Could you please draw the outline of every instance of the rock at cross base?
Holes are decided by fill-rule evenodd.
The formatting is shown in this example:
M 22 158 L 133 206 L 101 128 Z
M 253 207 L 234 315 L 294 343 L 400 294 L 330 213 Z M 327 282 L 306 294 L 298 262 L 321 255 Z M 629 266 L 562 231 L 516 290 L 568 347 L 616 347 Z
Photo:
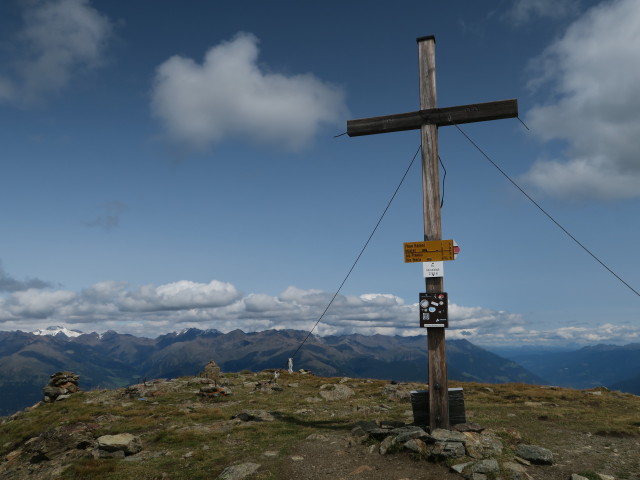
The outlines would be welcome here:
M 426 456 L 428 451 L 425 443 L 421 440 L 416 438 L 417 439 L 411 439 L 404 443 L 404 448 L 419 454 L 419 455 Z
M 528 445 L 522 444 L 518 446 L 516 451 L 516 455 L 535 464 L 542 464 L 551 465 L 553 462 L 553 453 L 549 450 L 545 448 L 539 446 L 533 445 Z
M 485 474 L 499 472 L 499 467 L 498 463 L 496 459 L 486 459 L 473 463 L 471 467 L 472 472 Z
M 453 430 L 460 432 L 469 432 L 480 433 L 485 429 L 482 426 L 475 423 L 470 422 L 467 422 L 463 423 L 457 424 L 452 427 Z

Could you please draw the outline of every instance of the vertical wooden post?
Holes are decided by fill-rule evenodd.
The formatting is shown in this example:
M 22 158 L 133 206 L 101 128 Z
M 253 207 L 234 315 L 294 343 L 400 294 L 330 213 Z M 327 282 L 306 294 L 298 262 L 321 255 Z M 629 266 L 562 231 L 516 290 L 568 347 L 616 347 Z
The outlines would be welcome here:
M 442 239 L 439 182 L 438 142 L 438 130 L 436 124 L 422 124 L 421 129 L 422 160 L 423 209 L 424 215 L 424 237 L 425 241 Z M 445 339 L 445 328 L 428 328 L 429 408 L 431 430 L 438 428 L 449 429 L 449 406 Z M 435 36 L 418 37 L 420 100 L 420 110 L 437 108 L 435 65 Z M 427 293 L 443 292 L 443 277 L 425 278 Z
M 419 58 L 420 111 L 352 120 L 347 122 L 347 133 L 351 136 L 366 135 L 409 130 L 421 128 L 424 229 L 424 241 L 442 240 L 439 183 L 438 126 L 518 117 L 517 99 L 437 109 L 435 59 L 435 36 L 417 38 Z M 430 429 L 440 428 L 449 429 L 449 403 L 445 340 L 445 329 L 441 327 L 428 327 L 429 397 Z M 425 278 L 427 294 L 443 292 L 443 279 L 439 277 Z

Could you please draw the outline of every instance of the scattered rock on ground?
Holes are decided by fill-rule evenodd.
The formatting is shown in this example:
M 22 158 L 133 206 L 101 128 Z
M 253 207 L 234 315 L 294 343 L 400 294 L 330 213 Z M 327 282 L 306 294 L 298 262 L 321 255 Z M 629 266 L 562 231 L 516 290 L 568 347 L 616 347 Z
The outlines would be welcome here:
M 205 399 L 215 399 L 221 397 L 228 396 L 232 394 L 231 390 L 227 387 L 220 387 L 213 385 L 207 385 L 200 388 L 198 393 L 198 397 Z
M 268 394 L 279 391 L 283 391 L 282 387 L 273 381 L 269 380 L 264 382 L 257 382 L 253 384 L 255 385 L 254 390 L 255 392 L 270 393 Z
M 344 400 L 355 395 L 355 392 L 349 387 L 343 384 L 325 384 L 320 387 L 319 395 L 328 401 Z
M 386 386 L 385 387 L 383 393 L 385 395 L 392 401 L 404 401 L 409 402 L 411 398 L 411 391 L 408 387 L 397 384 L 391 384 Z
M 240 480 L 245 478 L 254 473 L 259 469 L 261 465 L 254 463 L 249 462 L 227 467 L 218 477 L 219 480 Z
M 553 453 L 549 450 L 543 447 L 532 445 L 520 444 L 516 451 L 516 455 L 535 464 L 546 465 L 551 465 L 553 462 Z
M 121 433 L 123 434 L 111 435 L 104 435 L 97 438 L 97 456 L 100 458 L 123 458 L 126 456 L 136 454 L 142 450 L 142 443 L 139 437 L 128 433 Z

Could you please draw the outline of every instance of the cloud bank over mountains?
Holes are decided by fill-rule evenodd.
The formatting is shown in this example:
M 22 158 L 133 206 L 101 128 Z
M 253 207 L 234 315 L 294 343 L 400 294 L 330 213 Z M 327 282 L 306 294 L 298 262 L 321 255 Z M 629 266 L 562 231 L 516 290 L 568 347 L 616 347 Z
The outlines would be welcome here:
M 543 87 L 549 89 L 549 98 L 545 103 L 534 106 L 527 115 L 527 122 L 538 137 L 545 141 L 560 140 L 566 147 L 561 158 L 539 158 L 526 175 L 528 181 L 543 191 L 558 197 L 609 199 L 640 197 L 640 118 L 637 114 L 640 107 L 640 3 L 635 0 L 617 0 L 599 4 L 572 23 L 563 36 L 550 45 L 531 65 L 531 87 L 539 93 Z
M 214 280 L 206 284 L 184 280 L 160 285 L 131 286 L 124 282 L 111 281 L 98 283 L 79 292 L 29 287 L 27 282 L 22 289 L 9 291 L 0 299 L 0 330 L 30 330 L 59 323 L 84 332 L 112 330 L 150 337 L 190 327 L 203 329 L 212 328 L 225 332 L 240 328 L 245 332 L 288 328 L 308 330 L 315 324 L 333 296 L 330 292 L 300 289 L 292 286 L 275 296 L 261 293 L 242 294 L 233 284 Z M 522 343 L 543 344 L 611 342 L 628 342 L 640 338 L 640 327 L 605 325 L 598 328 L 562 327 L 552 331 L 536 330 L 528 327 L 525 318 L 520 314 L 477 307 L 467 307 L 450 303 L 450 327 L 446 336 L 456 339 L 464 338 L 476 343 L 497 345 Z M 377 334 L 407 336 L 425 334 L 425 330 L 418 328 L 418 306 L 391 294 L 364 294 L 356 296 L 339 294 L 314 332 L 321 335 L 358 333 L 366 335 Z
M 319 79 L 311 74 L 286 75 L 268 71 L 258 61 L 258 39 L 250 33 L 239 33 L 232 39 L 209 49 L 201 65 L 192 59 L 177 55 L 168 59 L 157 68 L 152 95 L 152 112 L 161 122 L 171 140 L 195 150 L 203 150 L 226 139 L 235 139 L 276 146 L 295 151 L 309 145 L 319 128 L 325 125 L 339 125 L 344 123 L 347 113 L 342 90 Z

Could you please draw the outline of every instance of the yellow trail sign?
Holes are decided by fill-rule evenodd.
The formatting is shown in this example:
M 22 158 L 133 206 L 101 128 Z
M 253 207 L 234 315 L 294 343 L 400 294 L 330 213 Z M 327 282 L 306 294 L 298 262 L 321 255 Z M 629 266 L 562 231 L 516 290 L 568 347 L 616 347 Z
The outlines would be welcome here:
M 429 262 L 454 260 L 455 256 L 453 240 L 438 240 L 434 241 L 412 242 L 404 243 L 404 253 L 405 263 L 420 262 Z

